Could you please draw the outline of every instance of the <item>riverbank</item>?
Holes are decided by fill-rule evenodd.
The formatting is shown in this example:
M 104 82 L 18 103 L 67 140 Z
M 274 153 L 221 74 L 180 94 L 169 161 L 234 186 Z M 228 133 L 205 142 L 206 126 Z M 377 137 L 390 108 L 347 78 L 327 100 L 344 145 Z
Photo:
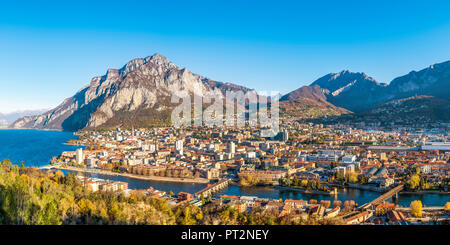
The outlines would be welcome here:
M 368 190 L 382 193 L 388 191 L 385 189 L 373 186 L 363 185 L 351 183 L 346 183 L 348 184 L 344 187 L 347 188 L 351 188 L 364 190 Z M 441 191 L 423 190 L 421 191 L 400 191 L 399 194 L 410 194 L 415 195 L 434 194 L 450 194 L 450 192 Z M 341 185 L 340 188 L 343 188 Z M 339 185 L 335 185 L 336 187 Z
M 364 190 L 368 190 L 377 192 L 382 193 L 386 191 L 382 188 L 376 187 L 375 186 L 363 185 L 351 183 L 347 183 L 346 187 L 348 188 L 352 188 Z
M 425 191 L 401 191 L 398 193 L 403 194 L 412 194 L 416 195 L 433 194 L 441 194 L 446 195 L 450 194 L 450 192 L 446 191 L 448 192 L 442 191 L 429 191 L 423 190 Z
M 307 190 L 296 188 L 280 186 L 275 186 L 272 188 L 283 190 L 293 191 L 302 193 L 307 194 L 311 194 L 328 195 L 332 195 L 336 194 L 334 192 L 330 192 L 317 190 Z
M 206 184 L 209 183 L 209 179 L 200 178 L 196 178 L 192 179 L 188 178 L 175 178 L 171 177 L 151 176 L 145 176 L 137 175 L 126 173 L 121 173 L 103 170 L 91 169 L 80 168 L 74 167 L 68 167 L 56 166 L 53 168 L 58 169 L 72 171 L 85 173 L 100 174 L 114 176 L 121 176 L 135 179 L 144 180 L 154 181 L 169 182 L 192 183 Z
M 273 188 L 273 186 L 241 186 L 235 182 L 231 182 L 228 188 L 221 190 L 212 196 L 219 198 L 221 195 L 240 196 L 255 196 L 261 198 L 276 199 L 309 200 L 313 199 L 318 200 L 327 200 L 331 202 L 338 200 L 344 202 L 348 200 L 353 200 L 357 203 L 362 204 L 370 202 L 380 196 L 380 193 L 368 190 L 363 190 L 352 188 L 338 189 L 338 195 L 330 195 L 303 193 L 296 191 L 284 190 Z M 90 174 L 88 176 L 104 179 L 127 182 L 130 189 L 147 189 L 150 187 L 167 192 L 171 191 L 175 193 L 183 192 L 194 193 L 206 187 L 207 184 L 177 182 L 169 182 L 145 180 L 114 175 Z M 400 194 L 396 203 L 401 206 L 405 207 L 409 207 L 411 202 L 415 200 L 421 200 L 424 206 L 444 206 L 446 202 L 450 202 L 450 195 L 429 194 L 425 195 L 405 194 Z M 71 171 L 61 170 L 66 173 Z

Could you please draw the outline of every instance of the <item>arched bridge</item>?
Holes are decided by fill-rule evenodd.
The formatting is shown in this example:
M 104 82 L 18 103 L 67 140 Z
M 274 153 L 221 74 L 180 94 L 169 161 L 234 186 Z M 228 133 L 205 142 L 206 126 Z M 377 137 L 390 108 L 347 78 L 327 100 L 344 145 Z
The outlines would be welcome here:
M 225 188 L 228 187 L 230 180 L 226 179 L 223 179 L 218 182 L 203 189 L 195 193 L 194 196 L 198 198 L 203 194 L 205 198 L 210 194 L 212 194 Z

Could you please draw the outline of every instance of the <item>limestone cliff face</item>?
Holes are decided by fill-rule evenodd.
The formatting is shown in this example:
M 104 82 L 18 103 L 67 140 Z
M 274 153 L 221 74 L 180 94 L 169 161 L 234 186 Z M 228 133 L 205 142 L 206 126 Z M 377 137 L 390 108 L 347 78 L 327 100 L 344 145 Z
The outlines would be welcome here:
M 104 125 L 113 126 L 121 126 L 124 120 L 138 119 L 137 126 L 147 126 L 145 117 L 151 117 L 160 112 L 166 111 L 173 106 L 169 101 L 174 91 L 185 90 L 193 94 L 214 90 L 221 93 L 227 90 L 242 90 L 246 93 L 249 89 L 233 84 L 218 82 L 195 74 L 184 68 L 178 67 L 161 54 L 156 54 L 143 59 L 135 59 L 129 62 L 122 69 L 109 69 L 105 75 L 100 77 L 94 77 L 89 85 L 83 88 L 72 97 L 67 99 L 57 107 L 41 115 L 20 118 L 10 127 L 18 128 L 57 129 L 75 131 L 85 128 L 97 128 Z

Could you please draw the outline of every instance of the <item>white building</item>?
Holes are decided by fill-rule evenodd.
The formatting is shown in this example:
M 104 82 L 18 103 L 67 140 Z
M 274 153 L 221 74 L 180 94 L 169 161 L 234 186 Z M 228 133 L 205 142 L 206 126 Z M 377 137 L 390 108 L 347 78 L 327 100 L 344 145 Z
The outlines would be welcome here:
M 115 140 L 118 141 L 123 141 L 123 136 L 118 133 L 116 133 Z
M 98 156 L 101 158 L 109 157 L 107 156 L 109 155 L 108 152 L 104 151 L 102 151 L 98 153 Z
M 288 141 L 289 137 L 288 136 L 288 132 L 285 128 L 282 132 L 282 141 L 286 141 L 284 142 Z
M 420 148 L 423 150 L 435 150 L 446 151 L 450 151 L 450 142 L 427 142 Z
M 155 144 L 143 144 L 141 148 L 143 151 L 147 151 L 151 153 L 153 153 L 156 151 L 156 147 Z
M 230 153 L 234 154 L 236 150 L 235 149 L 235 143 L 233 142 L 229 142 L 227 145 L 227 152 Z
M 96 168 L 97 166 L 97 161 L 95 159 L 91 158 L 88 158 L 84 160 L 85 164 L 88 168 Z
M 423 173 L 427 174 L 431 173 L 431 166 L 429 165 L 424 165 L 420 167 L 420 171 Z
M 215 144 L 209 144 L 208 147 L 208 151 L 211 152 L 215 152 L 216 151 L 218 147 L 217 148 Z
M 224 154 L 216 154 L 215 156 L 215 160 L 220 161 L 224 160 Z
M 246 152 L 246 154 L 245 154 L 247 159 L 252 159 L 256 158 L 256 152 Z
M 79 164 L 83 163 L 84 161 L 84 157 L 82 148 L 80 148 L 76 150 L 76 163 Z
M 345 155 L 342 159 L 341 163 L 347 164 L 351 164 L 355 162 L 356 160 L 356 156 L 352 155 Z
M 325 149 L 323 150 L 319 150 L 318 153 L 320 155 L 334 155 L 338 157 L 341 157 L 343 154 L 344 153 L 340 150 L 331 150 Z
M 182 140 L 178 140 L 176 141 L 175 142 L 175 152 L 179 154 L 183 154 L 183 142 Z

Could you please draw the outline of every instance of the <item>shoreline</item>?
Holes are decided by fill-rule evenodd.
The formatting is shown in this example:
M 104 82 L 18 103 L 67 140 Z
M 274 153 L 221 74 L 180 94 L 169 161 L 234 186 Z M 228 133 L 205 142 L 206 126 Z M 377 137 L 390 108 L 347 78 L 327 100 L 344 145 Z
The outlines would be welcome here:
M 348 184 L 345 186 L 341 186 L 333 184 L 330 184 L 330 186 L 334 186 L 342 189 L 343 188 L 355 189 L 372 191 L 380 193 L 384 193 L 385 191 L 377 187 L 367 186 L 356 184 Z M 429 191 L 425 190 L 423 191 L 400 191 L 399 194 L 414 195 L 434 194 L 448 195 L 450 193 L 448 190 L 447 192 L 443 191 Z
M 177 178 L 166 177 L 154 176 L 145 176 L 137 175 L 126 173 L 120 173 L 102 170 L 97 170 L 83 169 L 72 167 L 67 167 L 55 166 L 54 169 L 58 169 L 78 172 L 87 173 L 100 174 L 114 176 L 120 176 L 125 177 L 142 180 L 156 181 L 167 182 L 190 183 L 206 184 L 210 182 L 208 179 L 199 179 Z
M 416 194 L 421 195 L 430 194 L 434 194 L 449 195 L 450 193 L 450 192 L 446 191 L 448 192 L 442 191 L 416 191 L 418 192 L 412 191 L 400 191 L 399 194 Z
M 64 145 L 75 146 L 79 146 L 86 147 L 86 145 L 84 144 L 72 144 L 65 142 L 67 143 L 63 143 Z
M 345 187 L 346 188 L 351 188 L 363 190 L 368 190 L 381 193 L 385 192 L 384 190 L 378 187 L 365 185 L 351 183 L 347 183 Z
M 318 190 L 306 190 L 289 187 L 279 186 L 275 186 L 272 188 L 276 189 L 292 191 L 298 192 L 306 194 L 310 194 L 327 195 L 335 195 L 335 193 L 331 192 L 322 191 Z

